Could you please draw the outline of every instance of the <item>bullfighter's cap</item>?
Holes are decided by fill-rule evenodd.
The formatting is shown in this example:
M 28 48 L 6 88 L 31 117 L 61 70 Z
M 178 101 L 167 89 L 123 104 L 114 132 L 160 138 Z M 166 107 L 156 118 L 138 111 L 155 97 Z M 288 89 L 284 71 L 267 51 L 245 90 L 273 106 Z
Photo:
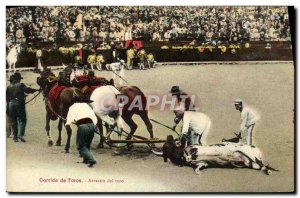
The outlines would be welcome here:
M 169 93 L 176 94 L 180 93 L 183 91 L 178 87 L 180 86 L 172 86 L 171 91 L 169 91 Z
M 243 100 L 242 102 L 242 99 L 236 99 L 235 101 L 234 99 L 234 104 L 242 104 Z

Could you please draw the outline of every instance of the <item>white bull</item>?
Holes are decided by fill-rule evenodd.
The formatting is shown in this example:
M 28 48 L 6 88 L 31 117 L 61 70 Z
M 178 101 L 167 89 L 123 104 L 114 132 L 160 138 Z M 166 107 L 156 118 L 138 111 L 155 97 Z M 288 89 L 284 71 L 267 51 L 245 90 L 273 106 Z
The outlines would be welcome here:
M 228 143 L 223 143 L 211 145 L 204 146 L 196 145 L 188 147 L 185 150 L 184 158 L 187 164 L 191 165 L 194 169 L 196 174 L 199 174 L 203 169 L 211 167 L 248 168 L 252 169 L 261 170 L 267 174 L 271 174 L 274 169 L 270 167 L 263 164 L 263 158 L 260 149 L 254 146 L 246 145 L 238 143 L 232 143 L 226 142 Z
M 182 166 L 182 165 L 186 165 L 190 166 L 194 168 L 196 174 L 199 174 L 203 169 L 211 167 L 232 168 L 247 168 L 259 170 L 265 171 L 264 172 L 269 175 L 273 172 L 271 170 L 277 171 L 270 167 L 263 164 L 263 159 L 261 151 L 257 147 L 238 143 L 229 143 L 229 142 L 217 144 L 200 146 L 202 145 L 193 145 L 186 148 L 181 147 L 176 145 L 173 136 L 167 136 L 167 140 L 163 147 L 163 151 L 162 155 L 166 163 L 168 158 L 175 164 Z

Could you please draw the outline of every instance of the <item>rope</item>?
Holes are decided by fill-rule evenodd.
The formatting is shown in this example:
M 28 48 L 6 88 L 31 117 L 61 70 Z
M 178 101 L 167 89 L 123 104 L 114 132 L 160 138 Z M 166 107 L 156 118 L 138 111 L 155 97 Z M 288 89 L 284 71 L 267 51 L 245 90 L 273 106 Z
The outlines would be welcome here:
M 42 91 L 41 89 L 34 97 L 29 100 L 30 101 L 25 102 L 25 104 L 27 104 L 36 98 Z

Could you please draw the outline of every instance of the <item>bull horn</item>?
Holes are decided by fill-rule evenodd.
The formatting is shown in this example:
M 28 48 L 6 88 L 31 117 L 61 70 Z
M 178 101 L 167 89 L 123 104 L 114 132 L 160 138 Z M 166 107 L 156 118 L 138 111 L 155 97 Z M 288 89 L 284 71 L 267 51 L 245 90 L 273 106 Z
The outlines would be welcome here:
M 155 147 L 151 149 L 151 152 L 158 156 L 162 156 L 163 154 L 162 150 L 159 149 Z

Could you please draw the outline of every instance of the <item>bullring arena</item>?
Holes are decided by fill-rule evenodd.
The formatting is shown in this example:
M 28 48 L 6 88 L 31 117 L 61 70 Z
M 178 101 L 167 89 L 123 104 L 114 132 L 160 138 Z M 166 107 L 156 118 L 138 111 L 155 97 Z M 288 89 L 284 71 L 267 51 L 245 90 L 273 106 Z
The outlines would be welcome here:
M 125 70 L 125 79 L 132 85 L 136 85 L 146 94 L 168 95 L 168 92 L 173 85 L 179 85 L 186 93 L 196 96 L 195 103 L 199 110 L 209 116 L 212 121 L 212 126 L 208 135 L 208 143 L 219 143 L 224 138 L 230 138 L 238 130 L 240 122 L 239 112 L 235 110 L 233 100 L 241 97 L 245 103 L 256 110 L 260 118 L 257 123 L 254 135 L 254 145 L 261 149 L 266 163 L 279 170 L 268 176 L 259 171 L 248 169 L 232 169 L 212 168 L 204 170 L 200 175 L 196 175 L 190 167 L 183 167 L 175 166 L 169 162 L 165 164 L 162 158 L 150 152 L 148 147 L 143 144 L 135 144 L 131 151 L 123 150 L 120 155 L 115 155 L 110 148 L 96 149 L 100 136 L 95 135 L 91 149 L 97 161 L 96 165 L 92 168 L 88 168 L 82 163 L 75 145 L 76 130 L 73 131 L 70 153 L 64 154 L 64 146 L 66 139 L 66 132 L 63 128 L 63 145 L 48 147 L 45 127 L 45 108 L 42 94 L 26 106 L 27 116 L 26 143 L 14 143 L 11 137 L 6 139 L 7 149 L 7 191 L 32 192 L 32 191 L 47 192 L 151 192 L 288 192 L 294 191 L 294 66 L 292 62 L 275 63 L 239 64 L 212 64 L 176 65 L 160 64 L 155 68 L 148 70 Z M 157 106 L 150 109 L 150 117 L 169 126 L 173 124 L 174 115 L 173 111 L 160 111 Z M 40 75 L 29 71 L 21 71 L 23 78 L 22 82 L 37 89 L 36 78 Z M 153 123 L 155 137 L 165 139 L 167 135 L 174 134 L 171 130 L 157 124 Z M 134 119 L 138 125 L 136 135 L 149 137 L 147 130 L 141 119 L 135 115 Z M 51 129 L 53 140 L 57 138 L 57 122 L 51 122 Z M 96 76 L 102 76 L 108 79 L 112 76 L 110 71 L 96 71 Z M 53 70 L 56 76 L 60 70 Z M 5 79 L 9 79 L 8 72 Z M 28 100 L 34 95 L 29 95 Z M 125 130 L 130 130 L 126 125 Z M 181 131 L 179 126 L 176 131 Z

